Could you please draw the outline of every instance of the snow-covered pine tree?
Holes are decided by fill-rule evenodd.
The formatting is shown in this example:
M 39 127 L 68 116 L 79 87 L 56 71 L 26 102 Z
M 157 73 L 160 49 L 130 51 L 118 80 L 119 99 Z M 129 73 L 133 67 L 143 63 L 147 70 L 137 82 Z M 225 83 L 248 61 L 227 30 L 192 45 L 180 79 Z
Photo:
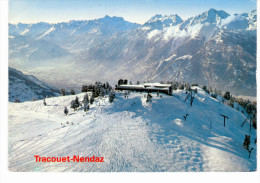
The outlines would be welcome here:
M 94 100 L 93 92 L 90 99 L 90 104 L 93 104 Z
M 89 104 L 88 103 L 84 103 L 84 110 L 86 113 L 89 109 Z
M 217 98 L 217 94 L 215 93 L 211 93 L 211 97 L 213 98 Z
M 78 106 L 77 105 L 75 101 L 76 100 L 72 100 L 71 102 L 71 106 L 70 107 L 74 109 L 74 112 L 76 110 Z
M 84 106 L 84 110 L 85 112 L 89 110 L 89 103 L 88 94 L 87 94 L 85 95 L 84 96 L 83 102 Z
M 111 91 L 112 89 L 112 88 L 108 82 L 106 82 L 106 87 L 107 91 Z
M 75 102 L 76 107 L 79 107 L 80 106 L 79 99 L 76 95 Z
M 71 95 L 75 95 L 75 92 L 72 88 L 70 92 Z
M 124 84 L 124 80 L 123 79 L 119 79 L 118 84 L 119 87 L 120 85 Z
M 146 102 L 151 102 L 152 98 L 152 96 L 149 92 L 147 95 L 147 98 Z
M 81 92 L 87 92 L 88 88 L 88 86 L 86 85 L 82 85 Z
M 65 96 L 66 94 L 66 93 L 65 89 L 61 88 L 60 91 L 61 96 Z
M 226 92 L 225 93 L 223 97 L 227 100 L 229 100 L 231 97 L 230 92 L 228 91 Z
M 85 103 L 89 103 L 89 98 L 87 93 L 86 93 L 83 98 L 82 104 L 83 103 L 85 106 Z
M 95 98 L 99 96 L 99 94 L 98 90 L 96 86 L 95 87 L 94 85 L 92 94 L 93 98 Z
M 202 88 L 205 92 L 210 93 L 206 86 L 204 85 Z
M 66 116 L 69 112 L 66 106 L 65 105 L 64 112 Z
M 15 103 L 20 103 L 20 101 L 17 97 L 14 102 Z
M 113 90 L 110 92 L 109 98 L 109 102 L 112 103 L 115 97 L 115 94 Z

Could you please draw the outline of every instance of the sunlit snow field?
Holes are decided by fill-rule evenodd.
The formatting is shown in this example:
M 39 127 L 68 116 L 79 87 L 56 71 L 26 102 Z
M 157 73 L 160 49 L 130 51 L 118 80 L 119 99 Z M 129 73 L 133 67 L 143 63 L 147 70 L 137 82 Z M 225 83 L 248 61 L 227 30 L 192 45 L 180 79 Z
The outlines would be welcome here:
M 256 137 L 256 131 L 253 127 L 250 133 L 248 123 L 241 127 L 246 116 L 240 112 L 220 102 L 199 88 L 191 108 L 188 100 L 184 102 L 187 95 L 183 90 L 173 91 L 173 96 L 162 94 L 158 97 L 156 93 L 152 93 L 152 103 L 147 103 L 143 93 L 131 92 L 127 99 L 122 92 L 116 92 L 116 97 L 112 103 L 108 102 L 108 97 L 95 99 L 95 101 L 86 114 L 82 108 L 76 111 L 70 108 L 70 103 L 77 95 L 82 102 L 84 93 L 75 95 L 46 98 L 47 106 L 44 106 L 42 100 L 32 102 L 16 103 L 9 102 L 9 171 L 81 171 L 85 172 L 94 171 L 104 172 L 119 171 L 143 171 L 147 172 L 162 171 L 256 171 L 256 145 L 254 141 Z M 93 156 L 104 157 L 105 163 L 81 162 L 52 163 L 48 162 L 35 162 L 34 155 L 49 157 L 64 157 L 76 155 L 83 156 Z M 245 134 L 251 134 L 251 147 L 255 147 L 249 159 L 249 153 L 243 146 Z M 229 117 L 224 128 L 223 117 L 219 114 L 224 114 Z M 64 116 L 64 106 L 68 107 L 70 115 Z M 185 122 L 183 116 L 187 113 L 189 114 Z

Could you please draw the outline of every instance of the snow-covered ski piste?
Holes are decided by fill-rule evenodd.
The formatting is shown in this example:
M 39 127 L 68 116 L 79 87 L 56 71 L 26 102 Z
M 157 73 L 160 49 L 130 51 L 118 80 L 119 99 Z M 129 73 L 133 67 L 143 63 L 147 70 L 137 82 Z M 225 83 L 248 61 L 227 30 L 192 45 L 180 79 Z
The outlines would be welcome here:
M 184 90 L 174 90 L 172 96 L 153 93 L 151 102 L 145 102 L 147 93 L 131 92 L 126 98 L 123 92 L 116 92 L 114 101 L 110 104 L 108 95 L 97 98 L 86 113 L 82 106 L 76 110 L 69 108 L 71 102 L 77 95 L 81 102 L 85 93 L 74 95 L 47 98 L 45 107 L 43 100 L 18 103 L 9 102 L 9 131 L 8 135 L 9 167 L 9 171 L 28 172 L 34 171 L 47 172 L 53 171 L 58 172 L 160 172 L 168 171 L 173 172 L 244 171 L 256 171 L 256 146 L 255 142 L 256 131 L 253 127 L 250 132 L 249 121 L 241 126 L 247 115 L 227 105 L 223 104 L 219 98 L 214 98 L 197 86 L 198 93 L 194 94 L 194 99 L 191 107 L 189 99 L 185 101 L 187 95 Z M 36 155 L 43 157 L 71 157 L 75 156 L 84 157 L 103 157 L 105 162 L 36 162 Z M 249 152 L 243 145 L 246 134 L 251 136 L 250 149 L 254 148 L 249 159 Z M 224 126 L 221 114 L 229 117 Z M 70 113 L 66 116 L 63 111 L 66 105 Z

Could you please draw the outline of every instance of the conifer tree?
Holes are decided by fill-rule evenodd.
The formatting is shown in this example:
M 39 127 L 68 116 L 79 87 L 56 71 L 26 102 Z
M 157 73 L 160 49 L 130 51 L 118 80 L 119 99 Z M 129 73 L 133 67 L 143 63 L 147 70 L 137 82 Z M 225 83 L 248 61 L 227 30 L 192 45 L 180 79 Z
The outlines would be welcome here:
M 75 95 L 75 92 L 72 88 L 70 92 L 71 95 Z
M 20 101 L 17 97 L 14 102 L 16 103 L 20 103 Z
M 227 91 L 226 93 L 225 91 L 224 97 L 226 100 L 230 100 L 231 96 L 229 91 Z
M 74 99 L 73 101 L 72 99 L 70 108 L 73 108 L 74 110 L 74 112 L 77 108 L 77 105 Z
M 149 93 L 147 94 L 147 98 L 146 102 L 151 102 L 152 98 L 151 94 Z
M 83 98 L 83 99 L 82 103 L 85 104 L 85 103 L 89 103 L 89 101 L 88 94 L 86 93 Z
M 89 109 L 89 104 L 88 103 L 84 103 L 84 110 L 86 113 Z
M 65 89 L 61 88 L 60 91 L 61 96 L 65 96 L 66 94 L 66 93 Z
M 75 102 L 76 107 L 79 107 L 80 105 L 78 97 L 76 95 Z
M 93 93 L 90 99 L 90 104 L 93 104 L 94 100 L 94 98 Z
M 65 105 L 64 112 L 66 116 L 69 112 L 66 106 Z
M 109 102 L 112 103 L 115 97 L 115 95 L 114 91 L 111 91 L 109 97 Z

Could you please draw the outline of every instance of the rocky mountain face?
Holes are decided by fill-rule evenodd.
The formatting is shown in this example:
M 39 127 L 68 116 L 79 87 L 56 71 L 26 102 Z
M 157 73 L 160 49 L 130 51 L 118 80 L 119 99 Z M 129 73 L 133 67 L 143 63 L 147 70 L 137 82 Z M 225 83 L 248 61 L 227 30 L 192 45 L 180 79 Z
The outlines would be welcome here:
M 21 58 L 25 58 L 22 64 L 35 61 L 40 65 L 44 61 L 37 61 L 37 59 L 26 59 L 31 57 L 23 57 L 19 55 L 22 51 L 15 46 L 21 42 L 14 40 L 22 36 L 29 37 L 35 41 L 40 42 L 45 41 L 49 43 L 48 47 L 42 46 L 46 53 L 38 52 L 27 46 L 28 51 L 23 53 L 39 55 L 44 60 L 49 60 L 44 56 L 49 54 L 53 58 L 57 56 L 57 59 L 51 63 L 56 63 L 58 59 L 66 57 L 66 63 L 69 64 L 73 63 L 76 71 L 72 73 L 73 77 L 77 77 L 78 86 L 81 86 L 82 82 L 94 81 L 99 80 L 116 81 L 121 78 L 127 78 L 133 81 L 177 81 L 194 82 L 214 88 L 215 87 L 224 91 L 229 90 L 232 94 L 239 95 L 256 96 L 256 10 L 249 13 L 237 14 L 231 15 L 221 10 L 210 9 L 202 14 L 183 20 L 177 15 L 157 15 L 153 17 L 143 25 L 134 24 L 126 21 L 118 17 L 105 17 L 101 19 L 86 21 L 73 21 L 65 23 L 55 24 L 47 24 L 43 23 L 27 25 L 21 24 L 13 25 L 9 24 L 10 38 L 10 46 L 9 53 L 11 62 L 16 55 Z M 75 79 L 71 82 L 69 77 L 65 82 L 72 84 Z M 52 84 L 56 84 L 59 82 L 54 80 Z M 34 75 L 41 75 L 40 71 Z M 16 58 L 13 63 L 18 62 Z M 47 68 L 43 72 L 48 72 Z M 64 81 L 63 86 L 67 85 Z

